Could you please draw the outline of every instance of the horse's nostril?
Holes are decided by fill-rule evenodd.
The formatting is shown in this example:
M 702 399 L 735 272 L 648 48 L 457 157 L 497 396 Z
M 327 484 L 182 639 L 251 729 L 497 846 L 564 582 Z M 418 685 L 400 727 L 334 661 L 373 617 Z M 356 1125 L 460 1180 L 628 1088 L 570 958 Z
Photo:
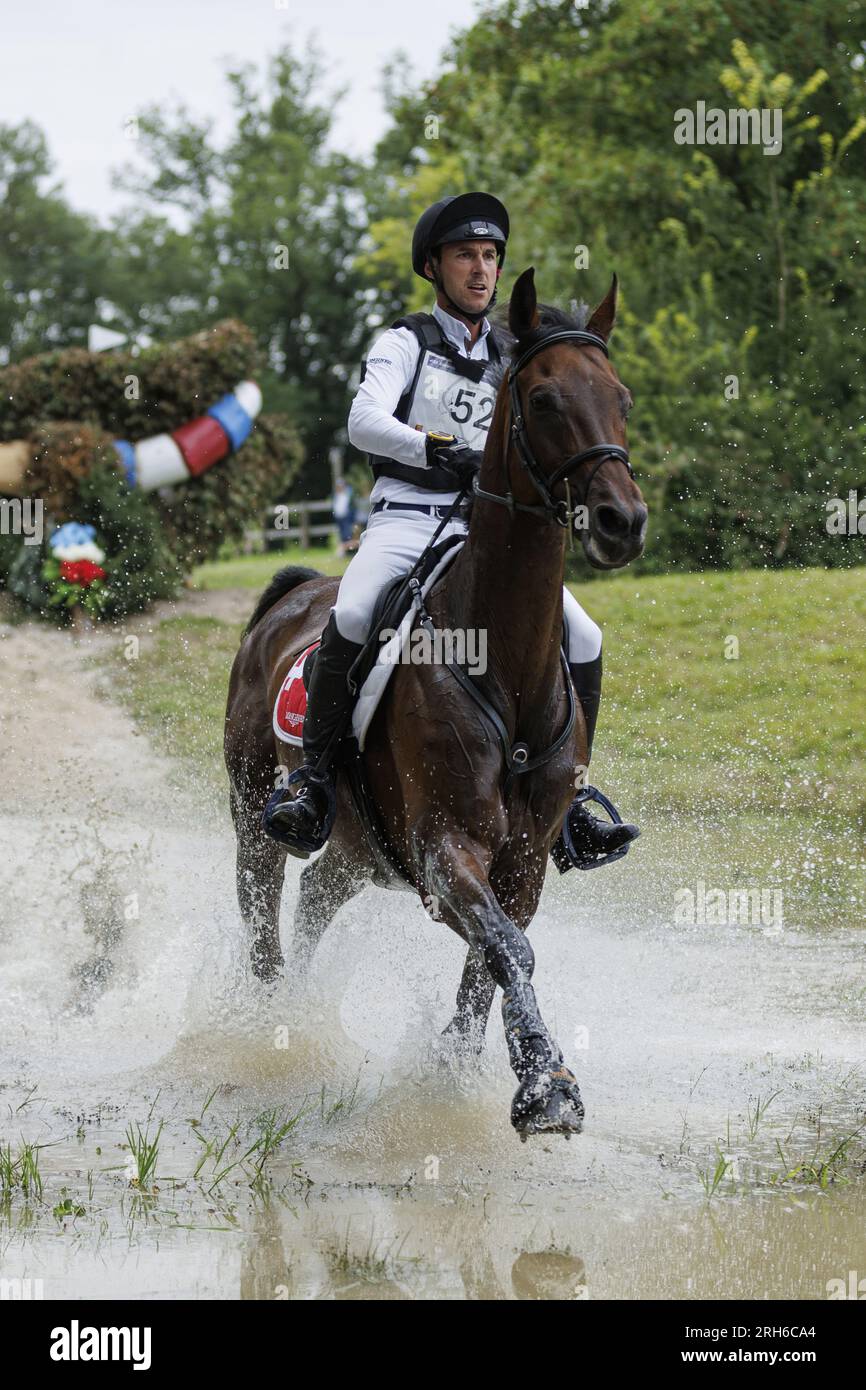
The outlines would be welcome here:
M 634 509 L 631 525 L 631 533 L 638 537 L 642 535 L 645 529 L 648 518 L 648 510 L 646 506 L 641 504 Z
M 615 538 L 626 537 L 629 533 L 629 521 L 627 515 L 617 507 L 605 505 L 597 508 L 595 512 L 595 519 L 597 527 L 607 536 Z

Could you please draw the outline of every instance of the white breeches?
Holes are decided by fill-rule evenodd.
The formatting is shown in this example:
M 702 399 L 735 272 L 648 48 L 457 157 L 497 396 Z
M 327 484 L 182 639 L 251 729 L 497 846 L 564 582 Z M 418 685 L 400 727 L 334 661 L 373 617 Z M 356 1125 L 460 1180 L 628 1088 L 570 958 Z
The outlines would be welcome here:
M 340 634 L 349 641 L 360 643 L 366 640 L 375 603 L 383 587 L 392 579 L 407 572 L 418 558 L 439 526 L 439 519 L 420 513 L 385 511 L 372 516 L 361 538 L 358 551 L 345 571 L 333 610 Z M 563 605 L 568 634 L 568 661 L 573 664 L 592 661 L 600 654 L 602 643 L 601 629 L 586 613 L 568 589 L 563 588 Z M 454 520 L 443 530 L 440 540 L 455 534 L 465 535 L 467 527 L 463 522 Z

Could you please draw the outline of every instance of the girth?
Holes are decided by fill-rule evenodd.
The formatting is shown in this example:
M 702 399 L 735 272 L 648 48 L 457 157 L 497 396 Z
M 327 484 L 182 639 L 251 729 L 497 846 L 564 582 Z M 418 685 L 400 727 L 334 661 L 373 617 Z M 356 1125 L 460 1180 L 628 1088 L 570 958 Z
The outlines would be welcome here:
M 512 744 L 504 722 L 496 709 L 477 687 L 468 674 L 457 662 L 446 660 L 444 663 L 461 686 L 470 696 L 494 728 L 502 748 L 506 769 L 503 794 L 507 795 L 514 777 L 520 774 L 532 771 L 550 761 L 566 743 L 574 729 L 576 714 L 575 696 L 565 651 L 560 647 L 560 658 L 565 680 L 568 711 L 564 728 L 551 745 L 541 753 L 531 756 L 528 745 L 521 740 Z M 426 608 L 416 581 L 413 585 L 413 594 L 418 610 L 418 622 L 431 638 L 436 633 L 432 618 Z

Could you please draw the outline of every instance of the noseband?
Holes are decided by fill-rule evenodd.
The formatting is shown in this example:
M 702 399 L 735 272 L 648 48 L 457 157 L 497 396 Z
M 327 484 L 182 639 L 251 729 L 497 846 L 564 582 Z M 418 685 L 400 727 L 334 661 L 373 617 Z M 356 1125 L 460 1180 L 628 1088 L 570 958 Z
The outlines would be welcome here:
M 542 473 L 529 445 L 517 384 L 517 376 L 524 366 L 541 350 L 557 342 L 567 341 L 596 347 L 609 357 L 606 341 L 600 337 L 584 330 L 562 329 L 553 331 L 529 347 L 509 368 L 508 384 L 512 419 L 511 434 L 521 462 L 542 500 L 542 505 L 532 505 L 516 502 L 511 491 L 504 495 L 489 492 L 479 487 L 477 475 L 473 482 L 473 491 L 476 496 L 506 505 L 511 512 L 522 511 L 550 518 L 563 527 L 568 527 L 576 512 L 570 505 L 569 477 L 582 465 L 592 459 L 596 460 L 584 487 L 583 502 L 585 506 L 595 476 L 608 458 L 614 458 L 623 464 L 632 480 L 635 476 L 626 448 L 612 443 L 598 443 L 572 456 L 547 476 Z M 553 497 L 551 489 L 564 479 L 567 496 L 564 500 Z

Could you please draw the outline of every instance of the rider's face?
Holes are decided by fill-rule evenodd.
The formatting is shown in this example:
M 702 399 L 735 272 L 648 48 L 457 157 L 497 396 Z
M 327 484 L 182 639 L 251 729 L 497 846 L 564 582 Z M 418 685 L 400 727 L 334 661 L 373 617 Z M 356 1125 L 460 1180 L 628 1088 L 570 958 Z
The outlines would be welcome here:
M 445 290 L 450 299 L 466 312 L 476 312 L 485 308 L 493 293 L 497 278 L 497 250 L 493 240 L 468 240 L 463 242 L 447 243 L 441 247 L 441 275 Z

